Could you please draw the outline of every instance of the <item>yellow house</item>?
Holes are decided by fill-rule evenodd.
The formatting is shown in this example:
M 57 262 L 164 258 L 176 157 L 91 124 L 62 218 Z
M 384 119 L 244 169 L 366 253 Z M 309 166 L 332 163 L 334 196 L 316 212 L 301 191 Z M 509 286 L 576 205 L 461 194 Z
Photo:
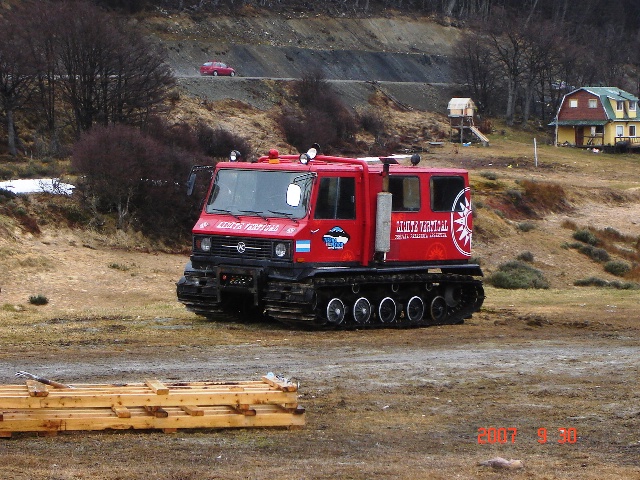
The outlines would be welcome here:
M 555 139 L 556 145 L 561 144 L 582 147 L 599 147 L 611 149 L 623 147 L 640 147 L 640 115 L 638 115 L 638 98 L 630 93 L 614 87 L 582 87 L 565 95 L 561 103 L 555 120 L 549 124 L 555 127 Z

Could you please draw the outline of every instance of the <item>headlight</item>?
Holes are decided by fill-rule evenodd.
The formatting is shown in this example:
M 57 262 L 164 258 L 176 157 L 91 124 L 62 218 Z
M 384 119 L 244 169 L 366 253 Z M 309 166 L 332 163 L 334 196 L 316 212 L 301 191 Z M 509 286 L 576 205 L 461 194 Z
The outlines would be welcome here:
M 203 251 L 208 253 L 211 249 L 212 242 L 210 237 L 203 237 L 199 242 L 199 248 Z
M 284 258 L 287 254 L 287 248 L 286 244 L 282 243 L 276 243 L 274 251 L 275 251 L 275 255 L 280 258 Z

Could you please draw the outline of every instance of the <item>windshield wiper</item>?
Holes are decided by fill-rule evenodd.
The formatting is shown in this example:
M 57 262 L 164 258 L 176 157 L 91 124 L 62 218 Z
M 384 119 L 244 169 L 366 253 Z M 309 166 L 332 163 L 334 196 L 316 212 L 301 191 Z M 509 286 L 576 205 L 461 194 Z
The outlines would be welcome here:
M 288 212 L 284 212 L 278 211 L 269 210 L 269 212 L 277 215 L 281 215 L 286 217 L 292 220 L 297 224 L 299 223 L 297 218 L 294 217 L 292 213 Z
M 239 213 L 247 213 L 254 214 L 258 216 L 267 221 L 268 221 L 268 217 L 262 212 L 251 210 L 239 210 Z
M 240 221 L 241 219 L 239 216 L 233 213 L 229 210 L 216 208 L 209 208 L 208 210 L 207 208 L 207 213 L 214 212 L 221 213 L 225 213 L 232 216 L 238 220 Z

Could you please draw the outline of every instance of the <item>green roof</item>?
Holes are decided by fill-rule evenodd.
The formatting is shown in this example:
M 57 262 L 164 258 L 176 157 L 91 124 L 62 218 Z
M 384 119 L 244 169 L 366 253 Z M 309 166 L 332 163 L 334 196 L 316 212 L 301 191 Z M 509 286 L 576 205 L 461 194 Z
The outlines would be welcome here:
M 606 97 L 611 98 L 615 100 L 626 101 L 639 101 L 638 97 L 637 97 L 630 93 L 620 89 L 616 87 L 582 87 L 581 89 L 589 92 L 600 97 Z
M 621 101 L 638 102 L 638 98 L 630 93 L 615 87 L 582 87 L 581 89 L 599 97 L 608 118 L 614 120 L 616 119 L 616 115 L 609 101 L 605 101 L 606 97 L 616 101 Z M 625 119 L 628 119 L 627 115 L 625 114 Z
M 547 125 L 552 126 L 589 126 L 604 125 L 609 122 L 606 120 L 566 120 L 558 121 L 554 120 Z

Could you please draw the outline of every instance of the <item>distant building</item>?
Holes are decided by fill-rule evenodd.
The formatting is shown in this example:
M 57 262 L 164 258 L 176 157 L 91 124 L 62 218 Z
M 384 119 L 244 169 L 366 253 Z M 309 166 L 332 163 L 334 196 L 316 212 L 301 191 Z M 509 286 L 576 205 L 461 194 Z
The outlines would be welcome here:
M 489 146 L 489 139 L 474 125 L 474 119 L 477 108 L 475 104 L 471 98 L 459 98 L 455 97 L 450 99 L 448 106 L 448 115 L 450 123 L 450 132 L 451 142 L 455 136 L 459 136 L 460 143 L 464 143 L 465 137 L 465 132 L 468 131 L 474 135 L 485 146 Z
M 555 127 L 555 145 L 563 144 L 586 148 L 595 147 L 600 147 L 612 149 L 640 147 L 640 115 L 638 115 L 638 98 L 630 93 L 614 87 L 582 87 L 567 93 L 563 98 L 555 120 L 548 125 Z

